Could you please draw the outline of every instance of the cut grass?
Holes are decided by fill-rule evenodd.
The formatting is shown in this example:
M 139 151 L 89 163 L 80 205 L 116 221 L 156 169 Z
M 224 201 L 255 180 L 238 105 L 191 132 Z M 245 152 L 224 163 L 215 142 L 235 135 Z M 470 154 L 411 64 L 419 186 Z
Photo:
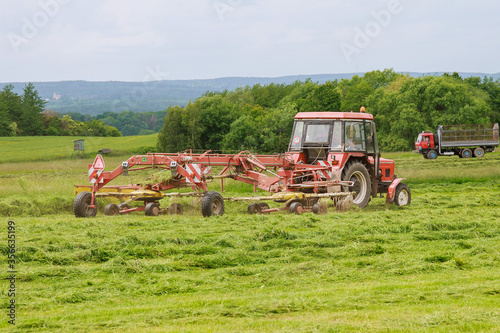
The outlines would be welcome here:
M 366 209 L 353 208 L 345 214 L 334 213 L 330 203 L 328 215 L 322 216 L 306 213 L 300 216 L 283 213 L 268 215 L 246 215 L 246 203 L 226 203 L 226 213 L 223 217 L 201 218 L 198 202 L 189 209 L 192 199 L 176 199 L 185 206 L 186 215 L 146 217 L 142 214 L 108 217 L 100 212 L 97 218 L 77 219 L 71 213 L 73 184 L 87 184 L 87 160 L 70 162 L 73 170 L 47 162 L 15 164 L 14 176 L 9 171 L 9 164 L 0 165 L 0 215 L 3 202 L 17 208 L 5 222 L 12 218 L 16 223 L 18 269 L 17 328 L 22 331 L 82 332 L 109 331 L 138 332 L 336 332 L 359 331 L 384 332 L 496 332 L 500 326 L 500 243 L 499 170 L 494 167 L 500 159 L 500 154 L 486 154 L 485 159 L 467 161 L 444 157 L 434 161 L 394 154 L 398 175 L 406 177 L 412 191 L 412 205 L 405 207 L 387 206 L 382 198 L 373 199 Z M 252 186 L 227 181 L 225 195 L 251 195 Z M 0 247 L 0 266 L 7 267 L 7 247 L 4 241 Z M 105 158 L 107 168 L 111 169 L 121 164 L 122 157 Z M 7 330 L 9 326 L 3 319 L 0 329 Z M 211 190 L 218 190 L 218 182 L 210 185 Z M 163 200 L 162 206 L 169 206 L 169 200 Z M 125 177 L 116 184 L 127 182 Z M 3 295 L 7 290 L 4 279 Z

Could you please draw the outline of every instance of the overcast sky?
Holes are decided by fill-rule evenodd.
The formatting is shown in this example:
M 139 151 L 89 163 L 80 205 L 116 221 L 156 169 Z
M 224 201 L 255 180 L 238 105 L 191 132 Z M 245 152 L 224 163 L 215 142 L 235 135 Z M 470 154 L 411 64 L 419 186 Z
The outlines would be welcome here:
M 137 81 L 164 79 L 197 79 L 236 76 L 260 76 L 271 77 L 302 74 L 325 74 L 363 72 L 387 68 L 405 72 L 426 72 L 449 71 L 493 73 L 499 72 L 500 37 L 499 0 L 275 0 L 19 0 L 13 1 L 1 0 L 0 5 L 0 82 L 79 80 L 104 81 L 108 80 Z

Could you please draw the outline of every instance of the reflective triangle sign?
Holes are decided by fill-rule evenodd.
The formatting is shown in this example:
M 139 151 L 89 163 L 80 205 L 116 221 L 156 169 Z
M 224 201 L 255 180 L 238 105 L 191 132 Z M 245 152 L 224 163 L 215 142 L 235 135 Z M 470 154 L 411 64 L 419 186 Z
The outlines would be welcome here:
M 98 154 L 95 159 L 93 165 L 94 170 L 103 170 L 105 166 L 104 161 L 101 155 L 99 154 Z

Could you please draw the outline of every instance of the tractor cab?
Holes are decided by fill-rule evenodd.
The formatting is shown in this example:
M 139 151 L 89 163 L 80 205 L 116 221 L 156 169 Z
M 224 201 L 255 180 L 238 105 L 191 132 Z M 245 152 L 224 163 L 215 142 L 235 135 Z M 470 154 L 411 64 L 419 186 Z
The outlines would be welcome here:
M 293 154 L 296 158 L 296 162 L 301 162 L 307 164 L 317 164 L 318 161 L 329 161 L 343 159 L 343 155 L 347 153 L 371 158 L 375 164 L 379 165 L 379 152 L 374 122 L 372 114 L 360 113 L 328 112 L 308 112 L 306 113 L 298 113 L 295 117 L 295 121 L 289 146 L 289 152 Z

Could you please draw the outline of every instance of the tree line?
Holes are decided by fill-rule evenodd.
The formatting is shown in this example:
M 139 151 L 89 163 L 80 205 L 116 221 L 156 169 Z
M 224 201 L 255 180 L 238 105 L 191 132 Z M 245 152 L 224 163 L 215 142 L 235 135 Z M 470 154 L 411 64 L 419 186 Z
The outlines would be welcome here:
M 184 106 L 170 106 L 159 134 L 157 148 L 160 152 L 179 152 L 187 149 L 235 151 L 246 150 L 263 153 L 283 152 L 287 149 L 292 128 L 294 115 L 298 112 L 321 111 L 358 111 L 362 105 L 374 115 L 381 149 L 385 151 L 401 151 L 413 149 L 414 140 L 422 130 L 433 130 L 440 125 L 487 123 L 500 121 L 500 82 L 487 78 L 472 77 L 462 78 L 457 73 L 415 78 L 387 69 L 383 71 L 373 71 L 360 76 L 318 84 L 309 80 L 296 82 L 292 84 L 277 84 L 246 86 L 231 91 L 209 92 Z
M 68 115 L 61 116 L 55 112 L 45 109 L 46 101 L 41 98 L 32 83 L 28 83 L 23 90 L 23 94 L 19 95 L 13 91 L 14 85 L 6 85 L 0 93 L 0 136 L 41 136 L 45 135 L 54 136 L 123 136 L 115 127 L 106 125 L 102 120 L 93 120 L 89 122 L 75 121 Z
M 88 114 L 72 113 L 67 114 L 74 119 L 80 121 L 91 122 L 96 120 L 104 122 L 107 125 L 117 128 L 124 136 L 147 135 L 157 133 L 162 128 L 164 119 L 166 114 L 166 110 L 162 111 L 154 112 L 140 112 L 124 111 L 119 113 L 111 112 L 105 112 L 97 116 L 93 116 Z

